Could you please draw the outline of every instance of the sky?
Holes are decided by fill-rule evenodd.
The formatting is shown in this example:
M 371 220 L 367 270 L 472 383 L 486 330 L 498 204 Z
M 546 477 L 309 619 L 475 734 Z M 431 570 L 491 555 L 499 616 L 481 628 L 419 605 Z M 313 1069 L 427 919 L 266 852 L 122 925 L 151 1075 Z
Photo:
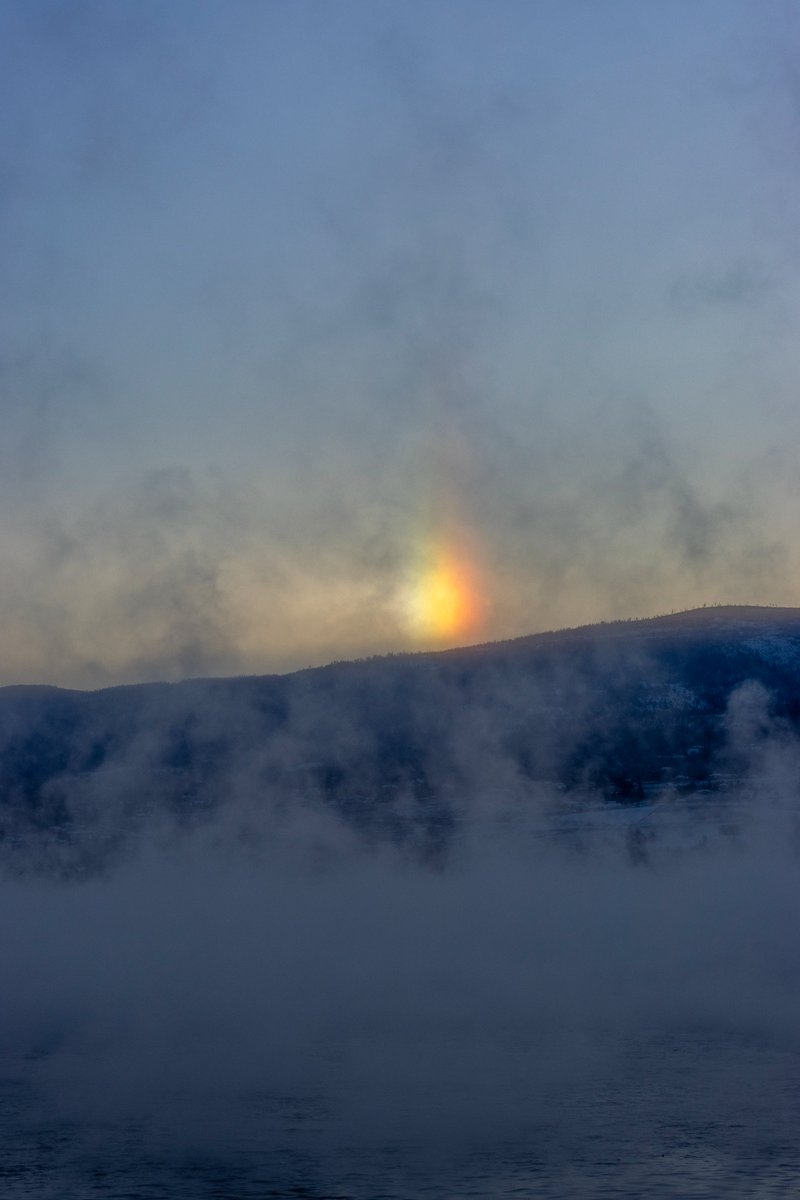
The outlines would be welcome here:
M 710 603 L 800 604 L 798 338 L 800 311 L 800 3 L 732 0 L 271 0 L 2 0 L 0 15 L 0 680 L 82 687 L 182 676 L 282 671 L 335 659 L 482 641 L 600 620 L 644 616 Z

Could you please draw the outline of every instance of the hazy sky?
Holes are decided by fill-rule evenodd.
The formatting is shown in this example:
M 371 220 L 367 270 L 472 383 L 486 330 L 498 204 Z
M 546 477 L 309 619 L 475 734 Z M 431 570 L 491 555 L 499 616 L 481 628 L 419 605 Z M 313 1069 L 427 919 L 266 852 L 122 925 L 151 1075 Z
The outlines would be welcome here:
M 506 636 L 604 618 L 643 615 L 717 601 L 800 604 L 798 342 L 800 242 L 800 4 L 767 0 L 425 0 L 161 0 L 4 0 L 0 5 L 1 500 L 0 682 L 41 680 L 83 686 L 143 678 L 280 669 L 364 653 Z M 469 605 L 436 624 L 425 607 L 451 605 L 453 588 L 469 591 Z

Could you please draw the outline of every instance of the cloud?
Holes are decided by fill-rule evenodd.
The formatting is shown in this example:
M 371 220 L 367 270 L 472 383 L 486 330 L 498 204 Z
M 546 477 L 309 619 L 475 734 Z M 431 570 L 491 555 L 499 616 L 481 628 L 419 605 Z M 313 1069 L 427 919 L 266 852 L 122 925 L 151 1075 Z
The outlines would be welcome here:
M 704 275 L 686 276 L 676 281 L 672 286 L 669 293 L 670 301 L 681 311 L 691 315 L 704 306 L 731 307 L 757 305 L 772 294 L 777 284 L 763 264 L 756 262 L 739 261 L 717 272 L 710 272 Z
M 258 486 L 216 469 L 161 467 L 141 475 L 131 471 L 87 502 L 76 492 L 60 510 L 43 501 L 36 480 L 46 475 L 47 438 L 37 431 L 17 488 L 12 467 L 7 480 L 15 507 L 3 534 L 8 571 L 0 589 L 10 632 L 3 680 L 97 686 L 111 682 L 285 669 L 373 652 L 414 648 L 399 599 L 423 538 L 461 527 L 481 558 L 490 634 L 509 636 L 605 618 L 661 612 L 676 595 L 688 606 L 716 600 L 749 602 L 763 592 L 791 594 L 796 562 L 781 526 L 764 535 L 770 509 L 742 484 L 738 500 L 727 488 L 714 492 L 696 483 L 690 465 L 648 405 L 607 403 L 578 425 L 543 420 L 537 438 L 507 439 L 475 413 L 464 416 L 446 454 L 439 453 L 442 475 L 417 490 L 402 458 L 378 478 L 376 460 L 367 459 L 357 477 L 337 454 L 307 475 L 292 504 L 268 476 Z
M 34 3 L 5 14 L 14 60 L 6 76 L 7 343 L 0 366 L 5 436 L 2 459 L 5 646 L 3 679 L 91 684 L 179 674 L 278 669 L 411 646 L 398 601 L 425 542 L 456 526 L 483 562 L 489 596 L 487 635 L 500 636 L 711 601 L 792 598 L 799 569 L 786 519 L 792 483 L 762 467 L 793 421 L 789 323 L 773 320 L 790 284 L 770 247 L 741 230 L 759 178 L 741 104 L 710 88 L 704 48 L 722 45 L 684 13 L 683 36 L 628 17 L 624 4 L 601 18 L 508 6 L 490 22 L 479 5 L 417 9 L 346 7 L 341 19 L 318 21 L 309 6 L 190 6 L 170 10 Z M 182 478 L 182 511 L 145 499 L 175 489 Z M 738 32 L 763 23 L 736 9 L 726 20 Z

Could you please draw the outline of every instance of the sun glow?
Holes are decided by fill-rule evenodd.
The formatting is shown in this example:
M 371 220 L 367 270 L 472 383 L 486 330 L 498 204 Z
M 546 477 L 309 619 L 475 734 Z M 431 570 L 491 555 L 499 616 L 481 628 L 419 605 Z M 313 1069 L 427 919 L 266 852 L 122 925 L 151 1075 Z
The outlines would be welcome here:
M 414 636 L 424 640 L 447 641 L 468 636 L 478 629 L 482 613 L 481 592 L 475 568 L 466 555 L 459 554 L 450 548 L 436 547 L 423 556 L 423 564 L 418 576 L 408 588 L 405 607 L 410 629 Z

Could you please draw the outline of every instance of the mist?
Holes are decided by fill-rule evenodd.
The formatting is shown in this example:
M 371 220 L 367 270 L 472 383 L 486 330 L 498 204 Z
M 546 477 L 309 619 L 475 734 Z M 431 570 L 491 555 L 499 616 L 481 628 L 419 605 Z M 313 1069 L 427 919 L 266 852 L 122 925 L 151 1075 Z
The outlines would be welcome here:
M 97 1123 L 110 1130 L 134 1127 L 141 1154 L 160 1157 L 176 1171 L 193 1161 L 241 1162 L 248 1133 L 267 1163 L 258 1177 L 280 1187 L 283 1154 L 304 1152 L 332 1185 L 347 1158 L 390 1148 L 408 1168 L 447 1173 L 474 1151 L 526 1141 L 544 1161 L 553 1156 L 552 1140 L 564 1147 L 580 1147 L 601 1115 L 589 1100 L 622 1076 L 637 1045 L 646 1061 L 659 1043 L 700 1041 L 690 1073 L 692 1092 L 682 1095 L 683 1121 L 713 1118 L 720 1127 L 742 1115 L 742 1088 L 772 1087 L 797 1059 L 798 972 L 793 921 L 800 883 L 797 855 L 775 831 L 751 843 L 661 852 L 648 866 L 632 865 L 621 841 L 570 853 L 526 839 L 482 835 L 441 872 L 386 856 L 338 855 L 322 867 L 288 862 L 280 850 L 243 861 L 200 846 L 163 855 L 149 850 L 108 879 L 69 885 L 6 881 L 2 886 L 4 985 L 1 1016 L 6 1063 L 24 1057 L 40 1098 L 39 1118 L 60 1128 Z M 323 1113 L 298 1133 L 275 1126 L 269 1107 L 288 1100 Z M 766 1083 L 729 1048 L 745 1044 L 780 1053 Z M 626 1104 L 626 1144 L 640 1136 L 654 1159 L 663 1147 L 647 1142 L 647 1116 Z M 650 1069 L 657 1089 L 664 1066 L 657 1053 Z M 742 1145 L 723 1163 L 733 1177 Z M 767 1097 L 748 1092 L 747 1103 L 757 1111 Z M 722 1077 L 708 1079 L 723 1047 Z
M 797 949 L 800 608 L 800 563 L 798 536 L 798 14 L 782 0 L 644 4 L 639 0 L 270 0 L 6 0 L 0 7 L 0 1135 L 0 1190 L 12 1200 L 148 1195 L 176 1200 L 377 1200 L 794 1195 L 800 1173 Z
M 259 756 L 240 710 L 225 715 L 238 732 L 236 770 L 220 784 L 225 802 L 189 822 L 154 803 L 119 849 L 66 860 L 31 839 L 5 851 L 0 926 L 5 981 L 0 1006 L 4 1078 L 24 1078 L 38 1127 L 57 1131 L 76 1158 L 108 1171 L 128 1144 L 173 1194 L 206 1194 L 207 1171 L 223 1173 L 227 1196 L 300 1186 L 367 1196 L 383 1163 L 391 1161 L 398 1195 L 448 1194 L 462 1177 L 504 1194 L 518 1180 L 599 1196 L 610 1163 L 623 1156 L 625 1185 L 649 1178 L 660 1195 L 703 1166 L 690 1153 L 681 1161 L 668 1119 L 699 1132 L 714 1184 L 748 1196 L 747 1161 L 768 1113 L 787 1138 L 769 1097 L 796 1078 L 799 1048 L 796 1015 L 800 982 L 793 917 L 800 896 L 800 840 L 793 780 L 799 745 L 759 684 L 745 684 L 729 701 L 724 755 L 740 769 L 737 788 L 719 797 L 667 796 L 654 806 L 609 805 L 602 795 L 582 792 L 579 804 L 554 803 L 552 789 L 510 790 L 510 762 L 480 742 L 481 776 L 451 801 L 459 815 L 445 846 L 432 855 L 425 839 L 363 832 L 316 796 L 284 789 L 256 792 L 247 754 Z M 107 826 L 126 820 L 114 771 L 97 772 L 93 802 Z M 325 711 L 309 680 L 283 741 L 301 740 L 310 714 Z M 348 710 L 339 708 L 332 734 L 345 759 L 359 748 L 345 733 Z M 411 792 L 395 801 L 414 828 L 415 808 Z M 443 695 L 431 675 L 430 711 L 442 709 Z M 59 1156 L 62 1186 L 70 1186 L 70 1157 Z M 624 1113 L 624 1128 L 614 1126 L 615 1105 Z M 103 1130 L 104 1145 L 81 1142 Z M 97 839 L 91 823 L 77 836 Z M 159 730 L 150 707 L 147 729 Z

